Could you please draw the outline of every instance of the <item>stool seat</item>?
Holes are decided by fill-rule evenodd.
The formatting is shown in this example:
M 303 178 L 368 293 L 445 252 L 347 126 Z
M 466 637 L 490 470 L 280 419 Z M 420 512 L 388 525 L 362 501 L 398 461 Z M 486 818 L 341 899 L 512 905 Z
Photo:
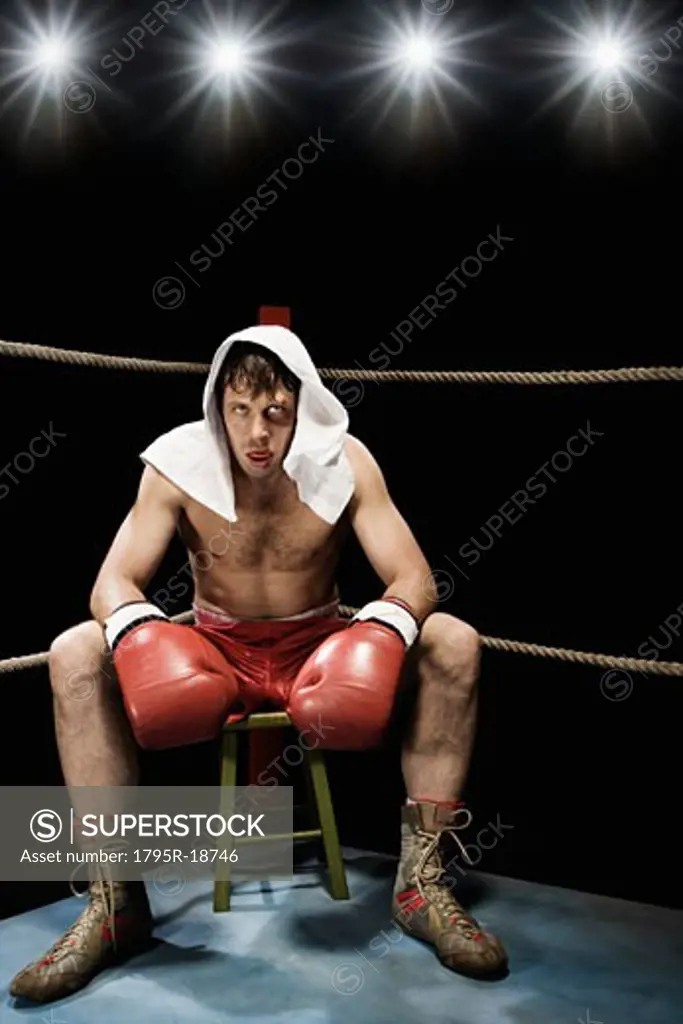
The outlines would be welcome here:
M 249 731 L 254 729 L 281 728 L 292 727 L 292 723 L 288 714 L 283 711 L 274 711 L 270 712 L 257 712 L 245 717 L 238 715 L 229 716 L 223 728 L 230 731 Z
M 306 769 L 306 779 L 309 796 L 307 806 L 314 819 L 314 828 L 291 832 L 292 841 L 321 838 L 328 872 L 330 893 L 333 899 L 350 899 L 323 752 L 301 744 L 303 762 Z M 239 715 L 229 716 L 223 727 L 221 741 L 221 814 L 225 815 L 229 813 L 230 790 L 237 786 L 239 743 L 245 740 L 244 734 L 255 730 L 294 728 L 289 715 L 282 711 L 253 712 L 245 717 Z M 231 883 L 229 879 L 229 866 L 221 867 L 222 879 L 214 881 L 214 912 L 227 912 L 230 908 Z

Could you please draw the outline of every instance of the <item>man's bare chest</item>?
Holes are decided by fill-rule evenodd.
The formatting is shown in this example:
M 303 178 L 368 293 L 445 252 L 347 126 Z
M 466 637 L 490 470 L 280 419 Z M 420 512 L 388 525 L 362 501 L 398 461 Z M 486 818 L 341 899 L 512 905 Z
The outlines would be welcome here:
M 192 503 L 186 510 L 181 522 L 181 536 L 200 566 L 201 561 L 207 568 L 209 559 L 215 567 L 236 570 L 304 571 L 314 568 L 334 554 L 342 540 L 343 525 L 332 526 L 321 520 L 307 508 L 298 504 L 293 508 L 278 510 L 238 512 L 238 522 L 231 523 L 214 514 L 203 506 Z

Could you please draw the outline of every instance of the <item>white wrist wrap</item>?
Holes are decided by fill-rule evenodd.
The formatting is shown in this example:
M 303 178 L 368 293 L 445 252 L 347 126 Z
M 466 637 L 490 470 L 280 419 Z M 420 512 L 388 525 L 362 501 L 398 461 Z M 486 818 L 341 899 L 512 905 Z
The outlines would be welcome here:
M 168 620 L 168 616 L 153 604 L 145 602 L 134 602 L 123 606 L 116 610 L 104 623 L 105 636 L 108 646 L 112 650 L 121 637 L 136 623 L 156 619 Z
M 407 647 L 411 646 L 417 638 L 419 631 L 418 625 L 413 615 L 400 605 L 386 600 L 378 600 L 367 604 L 354 615 L 352 621 L 361 621 L 374 620 L 382 623 L 396 630 L 403 638 Z

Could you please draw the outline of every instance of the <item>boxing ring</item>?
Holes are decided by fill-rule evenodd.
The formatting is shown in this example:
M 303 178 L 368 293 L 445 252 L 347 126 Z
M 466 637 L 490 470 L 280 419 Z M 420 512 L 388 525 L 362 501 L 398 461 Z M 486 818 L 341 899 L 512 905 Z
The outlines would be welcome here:
M 9 1024 L 35 1014 L 50 1024 L 118 1024 L 122 1019 L 157 1024 L 244 1022 L 264 1024 L 345 1024 L 350 1016 L 364 1024 L 401 1024 L 420 1020 L 437 1024 L 561 1024 L 672 1024 L 683 1017 L 683 916 L 674 910 L 487 874 L 476 869 L 464 880 L 463 899 L 469 896 L 479 918 L 504 938 L 510 953 L 510 975 L 494 984 L 453 975 L 441 967 L 429 949 L 399 933 L 390 924 L 389 905 L 395 858 L 344 848 L 350 901 L 332 901 L 311 863 L 290 883 L 240 886 L 230 914 L 213 914 L 209 884 L 188 881 L 180 892 L 149 891 L 159 945 L 126 965 L 104 972 L 83 991 L 48 1008 L 16 1005 L 6 992 L 11 976 L 72 923 L 81 905 L 72 897 L 0 922 L 0 1024 Z M 683 380 L 683 367 L 639 367 L 591 371 L 379 371 L 319 368 L 323 380 L 371 380 L 417 384 L 536 386 L 614 384 Z M 683 677 L 683 663 L 547 646 L 527 640 L 482 635 L 484 649 L 617 671 Z M 0 341 L 0 356 L 143 373 L 206 374 L 209 364 L 129 358 Z M 17 654 L 0 662 L 0 676 L 46 667 L 48 652 Z M 263 306 L 260 322 L 288 322 L 287 310 Z M 191 611 L 173 616 L 174 621 L 189 621 Z

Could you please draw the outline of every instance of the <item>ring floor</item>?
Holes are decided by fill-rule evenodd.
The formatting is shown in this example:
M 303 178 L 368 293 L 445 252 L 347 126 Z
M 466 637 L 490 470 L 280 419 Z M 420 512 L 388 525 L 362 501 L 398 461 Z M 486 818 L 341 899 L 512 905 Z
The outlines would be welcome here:
M 501 936 L 511 957 L 509 974 L 497 981 L 477 981 L 454 974 L 440 965 L 430 947 L 395 930 L 388 913 L 396 863 L 390 858 L 348 849 L 344 850 L 351 900 L 332 901 L 315 864 L 297 868 L 293 881 L 238 885 L 229 913 L 213 914 L 210 882 L 195 879 L 178 891 L 148 885 L 159 940 L 153 949 L 121 966 L 104 972 L 78 994 L 44 1006 L 13 999 L 8 992 L 9 981 L 20 968 L 47 950 L 82 910 L 82 900 L 72 897 L 0 922 L 0 1024 L 31 1020 L 41 1024 L 200 1024 L 349 1024 L 416 1024 L 576 1024 L 672 1024 L 683 1019 L 683 914 L 678 911 L 473 872 L 464 879 L 459 897 L 482 923 Z

